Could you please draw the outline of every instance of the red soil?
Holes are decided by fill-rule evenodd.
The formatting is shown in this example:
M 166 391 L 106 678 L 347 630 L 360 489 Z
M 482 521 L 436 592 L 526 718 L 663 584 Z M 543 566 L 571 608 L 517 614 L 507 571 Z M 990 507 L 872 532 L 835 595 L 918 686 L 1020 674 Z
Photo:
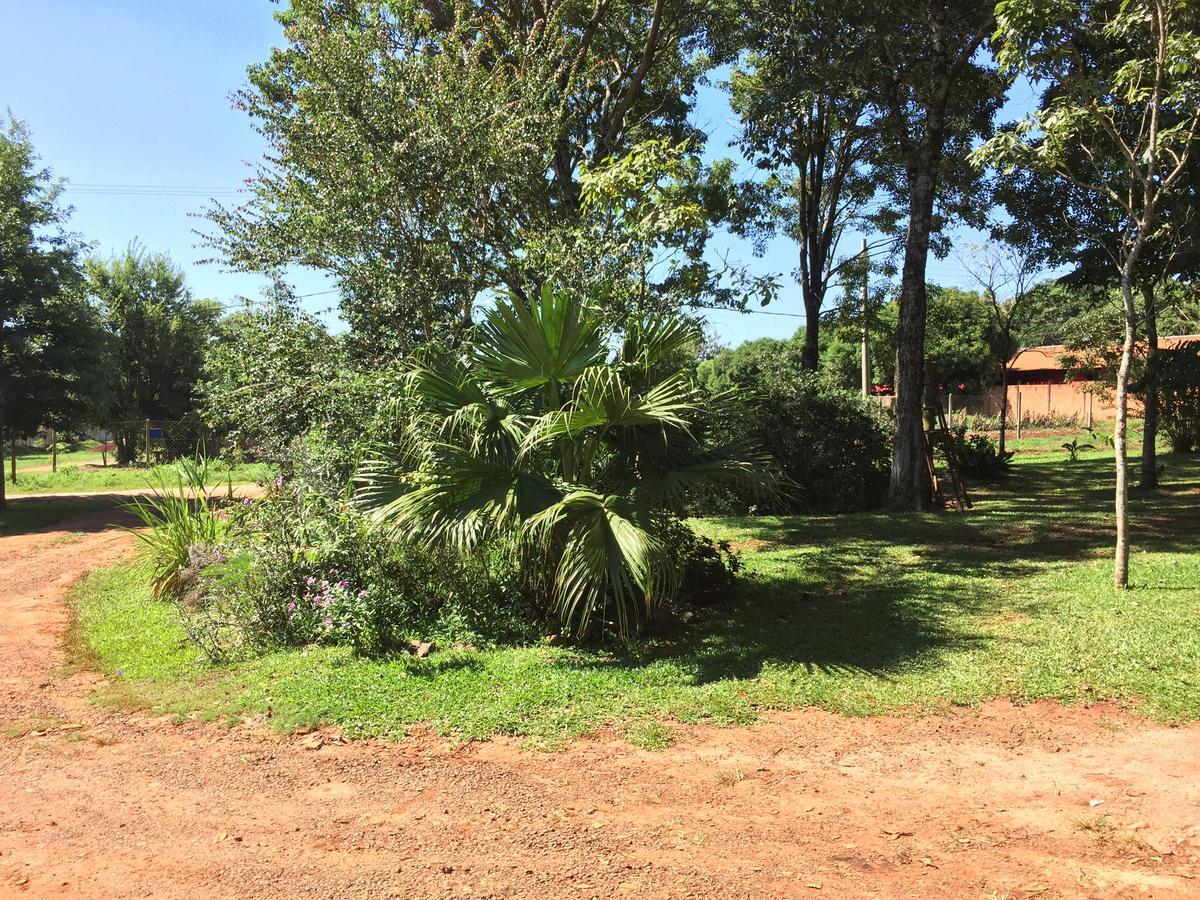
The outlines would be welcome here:
M 579 741 L 557 754 L 524 751 L 507 739 L 454 748 L 426 734 L 398 743 L 340 743 L 334 734 L 280 737 L 250 725 L 227 729 L 101 711 L 85 701 L 99 675 L 57 673 L 68 619 L 62 596 L 69 583 L 89 569 L 130 551 L 131 539 L 96 513 L 48 531 L 0 539 L 0 728 L 25 735 L 0 738 L 0 896 L 7 897 L 703 897 L 1200 897 L 1200 729 L 1154 726 L 1113 708 L 992 703 L 979 710 L 926 719 L 846 718 L 812 709 L 772 717 L 749 729 L 686 728 L 670 750 L 646 753 L 610 737 Z M 83 538 L 65 542 L 62 533 L 83 530 Z

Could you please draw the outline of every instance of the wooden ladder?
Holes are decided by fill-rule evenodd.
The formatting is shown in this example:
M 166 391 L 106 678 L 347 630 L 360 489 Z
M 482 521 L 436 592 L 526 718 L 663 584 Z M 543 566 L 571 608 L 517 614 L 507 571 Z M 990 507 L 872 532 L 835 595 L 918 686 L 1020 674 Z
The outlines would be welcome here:
M 933 492 L 933 500 L 942 505 L 952 504 L 961 512 L 973 507 L 962 482 L 951 436 L 939 397 L 934 406 L 925 406 L 925 413 L 933 424 L 932 428 L 923 430 L 923 445 L 925 461 Z M 946 478 L 940 478 L 937 472 L 935 462 L 935 441 L 939 438 L 946 467 Z M 951 490 L 949 498 L 943 488 L 943 481 L 949 480 Z

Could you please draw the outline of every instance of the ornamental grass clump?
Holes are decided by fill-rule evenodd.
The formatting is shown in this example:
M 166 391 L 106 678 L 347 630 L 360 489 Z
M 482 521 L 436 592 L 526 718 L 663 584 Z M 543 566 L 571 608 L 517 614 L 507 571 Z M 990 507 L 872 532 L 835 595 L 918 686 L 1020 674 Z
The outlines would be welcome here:
M 220 554 L 219 546 L 228 526 L 217 511 L 215 492 L 207 488 L 207 463 L 202 457 L 194 461 L 182 459 L 169 469 L 160 468 L 154 471 L 152 495 L 132 499 L 124 508 L 135 515 L 147 528 L 132 531 L 142 544 L 150 563 L 152 595 L 159 600 L 172 600 L 182 596 L 188 571 L 197 552 Z

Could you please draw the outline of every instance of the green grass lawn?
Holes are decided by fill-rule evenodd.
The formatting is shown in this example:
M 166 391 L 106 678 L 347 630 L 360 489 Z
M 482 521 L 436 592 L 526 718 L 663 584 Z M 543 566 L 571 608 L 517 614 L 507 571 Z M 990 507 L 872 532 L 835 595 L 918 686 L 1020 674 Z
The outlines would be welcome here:
M 13 485 L 7 461 L 4 468 L 8 496 L 60 492 L 82 492 L 136 489 L 152 486 L 160 473 L 172 474 L 174 467 L 171 463 L 151 468 L 133 467 L 119 467 L 114 464 L 103 466 L 99 465 L 99 454 L 89 451 L 81 451 L 77 453 L 60 454 L 58 472 L 51 472 L 47 456 L 43 455 L 18 457 L 18 481 Z M 271 477 L 273 471 L 270 466 L 260 463 L 244 463 L 231 466 L 220 460 L 211 460 L 208 464 L 208 482 L 216 487 L 232 479 L 234 484 L 253 482 Z
M 414 722 L 466 739 L 513 733 L 546 745 L 611 726 L 645 747 L 669 742 L 673 722 L 750 722 L 760 710 L 814 705 L 848 714 L 920 714 L 1000 696 L 1082 702 L 1113 698 L 1165 722 L 1200 719 L 1200 457 L 1169 457 L 1162 490 L 1136 497 L 1132 589 L 1118 594 L 1111 586 L 1111 460 L 1020 464 L 1002 486 L 975 490 L 973 512 L 705 520 L 698 527 L 741 546 L 746 573 L 739 605 L 705 613 L 683 630 L 618 651 L 602 652 L 543 645 L 488 651 L 445 651 L 424 659 L 360 660 L 344 650 L 327 648 L 280 653 L 222 669 L 206 666 L 187 642 L 169 607 L 148 601 L 145 573 L 137 563 L 97 572 L 76 588 L 76 646 L 113 679 L 99 700 L 222 721 L 264 713 L 280 729 L 335 722 L 350 735 L 400 736 Z

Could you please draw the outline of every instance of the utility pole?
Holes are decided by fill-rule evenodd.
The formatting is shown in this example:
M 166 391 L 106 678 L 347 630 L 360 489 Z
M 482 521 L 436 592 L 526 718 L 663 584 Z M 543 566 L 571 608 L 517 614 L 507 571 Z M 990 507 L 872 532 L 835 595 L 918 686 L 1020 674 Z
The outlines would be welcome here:
M 861 255 L 863 262 L 862 309 L 861 344 L 861 387 L 863 399 L 868 398 L 869 394 L 871 377 L 867 322 L 869 299 L 868 275 L 869 267 L 869 262 L 867 250 L 867 241 L 865 237 L 861 240 Z

